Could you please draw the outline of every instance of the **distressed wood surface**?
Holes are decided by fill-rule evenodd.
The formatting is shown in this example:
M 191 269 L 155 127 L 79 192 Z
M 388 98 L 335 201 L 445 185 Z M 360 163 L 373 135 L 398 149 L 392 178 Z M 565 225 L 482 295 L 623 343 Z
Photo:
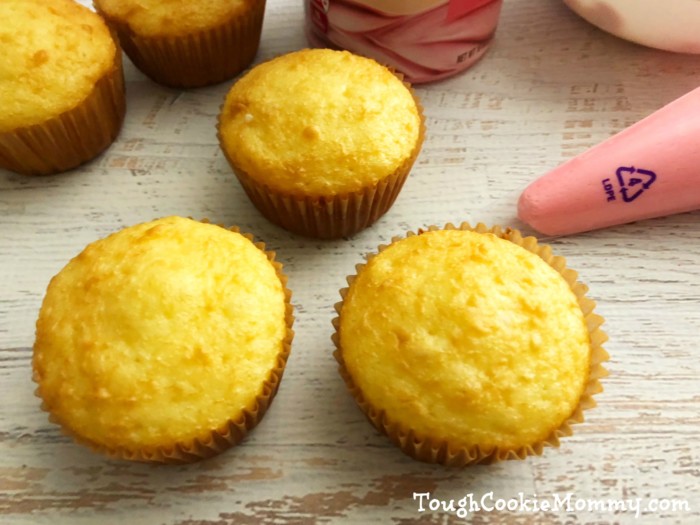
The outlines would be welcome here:
M 432 224 L 467 221 L 516 226 L 533 233 L 515 218 L 517 195 L 534 178 L 700 85 L 700 57 L 659 52 L 619 40 L 585 23 L 556 0 L 506 0 L 495 44 L 482 62 L 456 78 L 417 88 L 426 110 L 428 134 L 422 153 L 393 209 L 373 227 L 345 241 L 319 242 L 297 237 L 267 223 L 248 202 L 218 149 L 214 120 L 230 83 L 193 91 L 168 90 L 147 80 L 126 60 L 128 111 L 121 136 L 104 155 L 72 173 L 46 178 L 28 178 L 0 171 L 0 524 L 68 524 L 193 525 L 339 523 L 440 523 L 517 524 L 562 523 L 700 523 L 700 464 L 697 437 L 700 433 L 700 212 L 690 213 L 568 237 L 548 239 L 590 287 L 609 334 L 610 372 L 597 406 L 559 449 L 546 449 L 542 458 L 457 470 L 421 464 L 404 456 L 366 422 L 337 375 L 330 338 L 333 307 L 345 278 L 365 254 L 398 233 Z M 41 413 L 29 375 L 35 320 L 48 280 L 86 244 L 121 227 L 170 214 L 204 217 L 252 232 L 276 250 L 289 275 L 297 317 L 294 347 L 278 396 L 261 425 L 239 446 L 211 460 L 187 466 L 149 466 L 107 460 L 71 442 Z M 633 512 L 588 509 L 531 513 L 524 510 L 478 511 L 463 519 L 443 510 L 421 512 L 412 494 L 427 492 L 443 501 L 493 493 L 495 498 L 567 496 L 596 500 L 640 498 L 643 506 L 652 498 L 685 499 L 691 510 L 646 511 L 637 521 Z M 302 0 L 269 0 L 258 61 L 304 46 Z

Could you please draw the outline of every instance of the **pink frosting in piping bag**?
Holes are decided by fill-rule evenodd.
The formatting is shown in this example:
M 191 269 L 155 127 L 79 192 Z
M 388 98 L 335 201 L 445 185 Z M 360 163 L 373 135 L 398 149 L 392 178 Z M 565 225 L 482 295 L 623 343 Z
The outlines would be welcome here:
M 409 81 L 416 83 L 432 81 L 454 74 L 469 67 L 481 58 L 486 51 L 495 31 L 499 16 L 502 0 L 438 0 L 418 2 L 402 2 L 398 0 L 376 0 L 369 5 L 366 0 L 307 0 L 307 34 L 312 45 L 338 47 L 371 57 L 402 72 Z

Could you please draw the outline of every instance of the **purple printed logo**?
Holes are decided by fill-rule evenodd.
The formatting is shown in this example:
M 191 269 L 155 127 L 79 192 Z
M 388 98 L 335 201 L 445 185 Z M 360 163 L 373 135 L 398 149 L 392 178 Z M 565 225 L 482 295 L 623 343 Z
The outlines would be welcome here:
M 622 166 L 616 170 L 616 185 L 610 178 L 602 179 L 602 185 L 607 197 L 607 201 L 610 202 L 617 200 L 618 194 L 625 203 L 632 202 L 640 196 L 644 191 L 648 190 L 655 181 L 657 176 L 653 171 L 642 169 L 637 169 L 632 166 L 628 167 Z

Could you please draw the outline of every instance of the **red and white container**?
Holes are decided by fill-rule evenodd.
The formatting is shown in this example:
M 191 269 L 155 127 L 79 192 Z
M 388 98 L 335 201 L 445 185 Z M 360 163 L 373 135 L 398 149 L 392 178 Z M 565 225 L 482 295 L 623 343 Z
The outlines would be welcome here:
M 421 83 L 442 79 L 467 69 L 479 60 L 488 49 L 496 30 L 503 0 L 304 0 L 306 11 L 306 31 L 310 44 L 315 47 L 328 47 L 345 49 L 358 54 L 370 57 L 404 74 L 405 78 L 412 83 Z

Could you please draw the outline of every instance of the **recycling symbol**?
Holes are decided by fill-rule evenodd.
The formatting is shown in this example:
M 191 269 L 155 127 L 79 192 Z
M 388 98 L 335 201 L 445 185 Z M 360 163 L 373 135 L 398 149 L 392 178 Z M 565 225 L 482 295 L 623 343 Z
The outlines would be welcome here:
M 619 185 L 619 191 L 624 202 L 631 202 L 636 199 L 655 182 L 657 177 L 655 173 L 649 170 L 641 169 L 636 169 L 632 166 L 628 167 L 622 166 L 617 169 L 616 173 Z

